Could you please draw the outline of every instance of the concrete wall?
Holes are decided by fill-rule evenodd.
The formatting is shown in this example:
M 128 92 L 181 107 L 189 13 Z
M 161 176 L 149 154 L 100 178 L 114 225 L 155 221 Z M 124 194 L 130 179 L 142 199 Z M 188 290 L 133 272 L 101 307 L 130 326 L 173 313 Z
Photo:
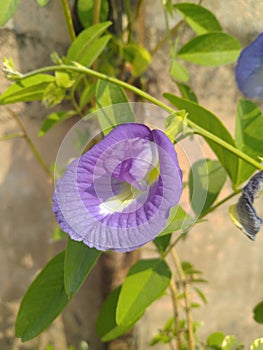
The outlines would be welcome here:
M 50 203 L 53 188 L 23 139 L 1 142 L 0 163 L 0 201 L 1 205 L 0 218 L 0 350 L 43 349 L 48 342 L 52 341 L 58 350 L 66 349 L 67 344 L 77 345 L 81 339 L 89 341 L 91 349 L 100 350 L 101 346 L 94 334 L 94 322 L 99 304 L 101 291 L 99 266 L 94 270 L 78 295 L 69 305 L 62 317 L 58 318 L 52 327 L 37 339 L 25 344 L 14 338 L 14 321 L 21 297 L 36 274 L 56 251 L 63 247 L 59 244 L 54 244 L 50 239 L 53 224 Z M 194 313 L 196 318 L 205 321 L 200 333 L 204 338 L 211 332 L 220 330 L 228 334 L 235 334 L 248 345 L 251 340 L 262 335 L 262 327 L 252 320 L 252 308 L 263 296 L 261 284 L 263 259 L 263 238 L 261 234 L 254 244 L 233 227 L 228 216 L 227 205 L 210 216 L 208 221 L 197 226 L 186 241 L 179 245 L 179 254 L 183 260 L 189 260 L 202 270 L 209 283 L 205 288 L 209 304 Z M 22 1 L 15 17 L 6 28 L 0 30 L 0 60 L 4 57 L 12 57 L 19 70 L 27 71 L 50 63 L 49 54 L 55 50 L 61 53 L 65 52 L 69 40 L 59 2 L 54 0 L 45 8 L 39 8 L 34 0 Z M 234 125 L 236 103 L 239 96 L 234 80 L 233 65 L 216 68 L 205 68 L 188 65 L 191 72 L 191 83 L 199 98 L 200 103 L 221 117 L 232 133 Z M 226 31 L 235 35 L 245 44 L 254 38 L 263 28 L 262 22 L 263 2 L 256 0 L 204 0 L 203 4 L 214 11 Z M 41 139 L 36 136 L 47 110 L 38 103 L 16 105 L 12 107 L 22 118 L 32 138 L 48 163 L 53 162 L 64 134 L 71 124 L 67 123 Z M 164 323 L 172 313 L 170 302 L 166 297 L 149 309 L 140 324 L 140 350 L 147 349 L 149 340 Z M 150 92 L 160 97 L 164 91 L 177 92 L 176 88 L 168 74 L 168 52 L 166 48 L 155 55 L 151 72 L 154 79 L 150 85 Z M 146 1 L 146 41 L 152 46 L 164 33 L 164 22 L 161 15 L 160 1 Z M 17 131 L 18 127 L 3 106 L 0 110 L 0 135 Z M 8 84 L 2 74 L 1 79 L 0 92 L 4 91 Z M 203 142 L 204 150 L 212 155 Z M 146 247 L 143 254 L 150 256 Z M 163 346 L 154 349 L 162 350 Z
M 248 349 L 252 340 L 262 336 L 263 328 L 253 320 L 252 308 L 263 299 L 263 273 L 262 269 L 263 259 L 262 253 L 263 245 L 263 231 L 258 236 L 256 242 L 252 242 L 233 226 L 228 213 L 228 206 L 235 202 L 235 198 L 214 213 L 209 215 L 207 222 L 197 225 L 191 232 L 186 240 L 178 245 L 178 253 L 182 260 L 192 262 L 196 268 L 204 271 L 204 277 L 210 282 L 202 287 L 208 298 L 208 305 L 194 311 L 194 319 L 205 321 L 198 334 L 205 340 L 208 334 L 217 331 L 235 335 L 246 344 L 244 349 Z M 199 103 L 215 113 L 226 125 L 230 132 L 234 134 L 234 128 L 237 102 L 241 95 L 236 86 L 234 76 L 234 65 L 215 68 L 209 68 L 188 64 L 191 76 L 190 83 L 198 97 Z M 263 11 L 263 2 L 256 0 L 220 0 L 216 1 L 204 0 L 202 4 L 214 12 L 225 31 L 237 37 L 244 46 L 256 38 L 259 33 L 263 31 L 262 15 Z M 177 88 L 170 78 L 168 73 L 169 65 L 168 61 L 169 53 L 167 48 L 157 53 L 153 59 L 153 68 L 151 74 L 154 79 L 150 87 L 150 91 L 161 98 L 162 93 L 168 91 L 177 94 Z M 170 299 L 164 296 L 163 302 L 151 307 L 145 316 L 143 334 L 147 335 L 144 342 L 142 340 L 141 348 L 147 347 L 147 342 L 172 314 Z M 156 40 L 164 35 L 165 24 L 160 15 L 162 10 L 159 1 L 153 1 L 146 11 L 148 42 L 153 48 Z M 214 158 L 213 154 L 201 140 L 205 153 Z M 229 184 L 222 194 L 222 198 L 232 192 Z M 162 350 L 166 347 L 156 345 L 155 350 Z M 189 30 L 182 34 L 186 37 L 192 34 Z M 262 211 L 263 199 L 259 204 Z
M 50 203 L 53 190 L 53 185 L 33 155 L 24 139 L 9 140 L 1 143 L 0 162 L 0 203 L 1 207 L 0 214 L 0 327 L 0 350 L 44 349 L 50 341 L 58 349 L 64 350 L 71 344 L 77 346 L 81 340 L 88 340 L 93 349 L 100 349 L 100 345 L 95 335 L 94 326 L 96 315 L 100 302 L 100 274 L 99 267 L 94 269 L 89 279 L 80 292 L 77 298 L 72 301 L 61 317 L 57 319 L 51 327 L 38 338 L 24 344 L 14 336 L 14 325 L 15 319 L 21 299 L 32 280 L 54 254 L 63 248 L 63 244 L 52 242 L 51 237 L 54 224 Z M 18 69 L 24 72 L 47 65 L 52 64 L 50 54 L 54 51 L 64 55 L 70 42 L 66 27 L 60 2 L 52 0 L 45 8 L 40 8 L 35 0 L 20 1 L 19 8 L 15 16 L 0 32 L 0 61 L 5 57 L 11 57 Z M 52 164 L 55 160 L 57 152 L 64 135 L 74 122 L 65 123 L 62 127 L 58 127 L 42 138 L 38 138 L 37 134 L 44 118 L 49 112 L 44 106 L 37 102 L 21 104 L 10 106 L 21 118 L 30 136 L 33 140 L 47 164 Z M 0 113 L 0 135 L 18 132 L 19 128 L 5 108 L 1 106 Z M 9 84 L 1 73 L 0 80 L 0 92 L 4 91 Z M 86 288 L 90 283 L 93 288 Z

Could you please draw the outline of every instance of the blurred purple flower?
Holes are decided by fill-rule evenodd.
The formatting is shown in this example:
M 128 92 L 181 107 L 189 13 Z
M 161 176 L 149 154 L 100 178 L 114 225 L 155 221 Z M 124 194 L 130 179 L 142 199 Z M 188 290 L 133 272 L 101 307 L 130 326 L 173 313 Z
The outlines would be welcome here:
M 235 72 L 237 84 L 240 90 L 246 97 L 251 98 L 259 98 L 263 100 L 263 33 L 261 33 L 251 44 L 242 50 L 238 60 Z
M 69 165 L 63 177 L 58 180 L 53 198 L 53 210 L 57 220 L 62 229 L 69 234 L 72 239 L 83 242 L 90 247 L 94 247 L 100 250 L 113 250 L 123 252 L 134 250 L 152 240 L 165 228 L 170 209 L 179 202 L 182 190 L 182 176 L 174 146 L 163 132 L 158 130 L 151 130 L 145 125 L 134 123 L 129 123 L 118 126 L 114 129 L 99 143 Z

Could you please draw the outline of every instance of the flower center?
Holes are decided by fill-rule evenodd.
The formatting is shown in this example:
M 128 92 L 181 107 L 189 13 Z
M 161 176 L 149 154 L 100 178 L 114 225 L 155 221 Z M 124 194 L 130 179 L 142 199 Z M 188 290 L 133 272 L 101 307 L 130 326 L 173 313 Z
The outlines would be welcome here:
M 111 194 L 108 196 L 102 196 L 103 200 L 100 205 L 100 214 L 106 215 L 126 211 L 135 211 L 144 204 L 148 197 L 150 187 L 158 180 L 159 174 L 159 159 L 157 146 L 154 143 L 147 140 L 136 139 L 120 142 L 106 154 L 104 156 L 103 162 L 106 173 L 108 174 L 111 188 Z

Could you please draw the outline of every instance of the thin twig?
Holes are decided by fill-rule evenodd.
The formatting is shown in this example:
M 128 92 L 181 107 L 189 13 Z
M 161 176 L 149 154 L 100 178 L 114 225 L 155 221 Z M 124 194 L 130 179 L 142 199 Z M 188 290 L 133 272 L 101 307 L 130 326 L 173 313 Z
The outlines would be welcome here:
M 128 24 L 127 23 L 128 38 L 127 43 L 128 43 L 132 42 L 133 34 L 133 27 L 132 14 L 130 0 L 125 0 L 125 8 Z
M 68 2 L 67 0 L 61 0 L 61 4 L 63 9 L 64 15 L 66 22 L 67 26 L 71 41 L 73 42 L 75 40 L 76 36 L 74 28 L 71 14 Z M 96 4 L 96 1 L 95 2 Z
M 182 349 L 181 338 L 180 321 L 179 318 L 179 314 L 178 301 L 177 297 L 178 295 L 176 285 L 174 280 L 174 276 L 172 276 L 170 284 L 170 288 L 172 299 L 174 316 L 174 320 L 176 332 L 176 338 L 177 350 L 181 350 Z
M 150 52 L 150 53 L 152 56 L 157 53 L 158 50 L 166 43 L 169 38 L 170 35 L 171 37 L 175 35 L 181 26 L 184 22 L 184 20 L 181 20 L 171 29 L 169 35 L 168 33 L 161 39 L 160 40 L 156 45 Z
M 195 342 L 193 328 L 193 321 L 192 317 L 191 308 L 190 291 L 186 280 L 185 274 L 182 268 L 180 260 L 175 249 L 171 250 L 171 256 L 172 258 L 178 273 L 178 275 L 184 291 L 184 297 L 185 305 L 186 317 L 188 333 L 188 346 L 189 350 L 194 350 L 195 348 Z
M 145 99 L 172 114 L 176 113 L 176 110 L 168 105 L 138 88 L 125 82 L 113 77 L 108 76 L 102 73 L 95 71 L 91 69 L 75 63 L 75 66 L 65 65 L 53 66 L 45 67 L 35 70 L 23 75 L 22 78 L 24 78 L 35 75 L 41 73 L 46 73 L 52 71 L 68 71 L 77 72 L 89 75 L 112 83 L 122 87 L 131 91 L 135 94 L 139 95 L 143 99 Z M 263 165 L 258 162 L 257 161 L 224 140 L 199 126 L 195 123 L 188 119 L 188 126 L 193 129 L 194 132 L 210 140 L 224 148 L 243 160 L 255 167 L 256 169 L 263 170 Z
M 143 3 L 144 0 L 139 0 L 137 4 L 136 9 L 134 15 L 134 20 L 138 19 L 140 15 L 140 11 L 142 7 Z
M 12 139 L 24 137 L 24 133 L 22 132 L 17 132 L 19 133 L 8 134 L 4 136 L 0 137 L 0 141 L 3 141 Z
M 33 142 L 29 136 L 25 127 L 20 118 L 13 110 L 8 107 L 5 108 L 8 110 L 8 111 L 16 121 L 22 132 L 25 139 L 27 143 L 31 149 L 36 158 L 44 170 L 51 179 L 52 177 L 49 168 L 38 151 Z
M 98 24 L 100 21 L 101 3 L 101 0 L 97 0 L 94 2 L 93 17 L 93 24 Z
M 173 247 L 177 245 L 177 244 L 181 239 L 185 237 L 185 236 L 188 232 L 187 230 L 186 232 L 182 232 L 175 240 L 173 243 L 171 243 L 165 252 L 164 257 L 168 255 L 173 248 Z
M 99 23 L 100 21 L 101 3 L 101 0 L 96 0 L 95 2 L 94 0 L 93 17 L 93 25 L 95 25 Z M 92 67 L 95 71 L 98 70 L 98 60 L 95 60 L 95 61 L 92 66 Z M 86 79 L 87 78 L 83 79 L 86 80 Z
M 240 193 L 241 193 L 242 189 L 238 189 L 227 196 L 214 205 L 215 206 L 210 207 L 208 211 L 201 215 L 200 214 L 200 218 L 202 218 L 208 214 L 215 210 L 223 204 L 232 198 Z

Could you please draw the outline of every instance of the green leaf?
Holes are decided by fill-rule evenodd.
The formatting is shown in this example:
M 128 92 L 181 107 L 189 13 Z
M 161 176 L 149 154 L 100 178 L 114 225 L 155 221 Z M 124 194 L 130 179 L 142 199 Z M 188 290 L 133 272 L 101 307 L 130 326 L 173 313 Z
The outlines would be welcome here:
M 64 252 L 61 252 L 52 259 L 39 274 L 33 282 L 24 296 L 22 301 L 20 307 L 16 321 L 16 337 L 22 338 L 22 341 L 28 341 L 36 336 L 49 326 L 54 319 L 58 316 L 69 301 L 69 299 L 64 288 Z
M 219 32 L 220 33 L 210 33 L 201 35 L 196 37 L 191 40 L 180 49 L 177 54 L 179 58 L 187 61 L 193 63 L 206 66 L 218 66 L 231 63 L 236 61 L 240 53 L 241 46 L 238 40 L 227 34 Z
M 77 114 L 76 111 L 72 110 L 73 111 L 70 110 L 68 111 L 54 112 L 48 115 L 42 125 L 38 134 L 39 137 L 43 136 L 49 130 L 63 121 L 64 121 Z
M 175 326 L 174 317 L 175 316 L 173 316 L 169 318 L 166 322 L 163 328 L 164 331 L 169 331 L 173 330 L 174 326 Z
M 171 273 L 165 261 L 161 259 L 150 259 L 148 260 L 140 260 L 131 268 L 122 286 L 118 302 L 116 316 L 116 321 L 118 325 L 130 325 L 142 315 L 148 306 L 162 295 L 169 285 L 171 277 Z
M 108 42 L 111 36 L 106 35 L 101 38 L 98 37 L 111 25 L 111 22 L 103 22 L 105 23 L 100 23 L 88 28 L 81 32 L 73 42 L 69 48 L 67 54 L 67 62 L 69 63 L 75 61 L 79 63 L 88 67 L 92 65 L 97 58 L 104 49 Z
M 253 310 L 254 318 L 255 321 L 260 324 L 263 324 L 263 301 L 261 301 L 261 302 L 257 304 Z
M 167 1 L 163 2 L 163 5 L 164 7 L 168 12 L 172 17 L 173 15 L 173 4 L 172 2 L 174 1 L 170 0 L 165 0 Z
M 82 89 L 79 101 L 79 106 L 81 110 L 86 106 L 87 106 L 90 101 L 95 95 L 96 87 L 96 83 L 89 84 L 87 84 L 83 90 Z
M 96 39 L 96 41 L 90 45 L 87 51 L 82 53 L 82 55 L 79 60 L 80 61 L 78 62 L 87 67 L 90 67 L 104 50 L 108 43 L 111 38 L 111 35 L 105 35 L 100 38 Z
M 187 261 L 182 261 L 181 263 L 183 271 L 184 271 L 185 275 L 189 275 L 200 274 L 198 275 L 202 274 L 202 271 L 196 269 L 193 265 L 193 264 Z
M 94 5 L 94 0 L 88 0 L 90 1 L 84 0 L 78 0 L 77 3 L 77 9 L 78 17 L 83 27 L 86 28 L 90 27 L 93 23 Z M 109 7 L 108 0 L 102 0 L 101 3 L 99 22 L 103 22 L 107 20 L 109 9 Z
M 170 70 L 169 68 L 169 73 L 174 80 L 183 82 L 187 82 L 189 79 L 189 74 L 187 68 L 174 59 L 171 63 Z
M 208 338 L 207 339 L 207 345 L 214 350 L 221 350 L 221 348 L 223 341 L 225 337 L 225 334 L 222 332 L 217 332 L 210 334 Z
M 221 350 L 242 350 L 244 349 L 244 345 L 239 341 L 237 339 L 235 336 L 226 336 L 223 341 L 222 345 Z
M 123 54 L 125 60 L 131 63 L 132 67 L 131 72 L 134 77 L 136 77 L 141 76 L 143 72 L 147 69 L 151 61 L 151 56 L 149 52 L 144 48 L 136 44 L 132 43 L 132 44 L 125 45 Z
M 55 80 L 54 76 L 42 74 L 38 74 L 30 77 L 23 78 L 10 86 L 5 91 L 5 92 L 0 95 L 0 103 L 1 105 L 19 102 L 27 102 L 35 100 L 42 100 L 44 92 L 49 84 Z
M 61 240 L 69 236 L 68 235 L 68 234 L 63 231 L 59 226 L 60 225 L 56 225 L 56 226 L 52 233 L 52 240 L 57 241 Z
M 161 255 L 165 253 L 166 250 L 169 245 L 171 238 L 171 234 L 166 234 L 168 235 L 165 235 L 158 237 L 153 240 L 153 242 L 157 248 L 159 252 Z
M 205 295 L 199 288 L 193 287 L 195 291 L 204 304 L 205 304 L 209 303 L 207 301 L 207 299 Z
M 199 105 L 195 103 L 178 97 L 169 93 L 165 93 L 164 96 L 166 98 L 175 106 L 179 109 L 185 109 L 189 113 L 188 118 L 190 120 L 200 127 L 228 143 L 233 146 L 235 146 L 235 143 L 232 137 L 221 121 L 212 113 Z M 205 138 L 207 142 L 218 158 L 221 163 L 224 167 L 233 183 L 235 183 L 237 174 L 238 160 L 237 156 L 232 153 L 224 148 L 213 141 L 209 139 Z
M 191 87 L 187 85 L 182 83 L 176 82 L 177 85 L 180 91 L 182 98 L 198 103 L 197 97 L 196 96 L 194 92 Z
M 198 308 L 202 306 L 198 303 L 191 303 L 191 308 Z
M 188 3 L 182 3 L 178 4 L 174 4 L 173 6 L 178 13 L 183 17 L 191 28 L 199 35 L 204 34 L 210 32 L 220 32 L 222 29 L 218 21 L 212 12 L 201 6 L 196 4 Z
M 158 237 L 180 230 L 185 231 L 196 221 L 196 219 L 189 216 L 181 206 L 177 205 L 170 210 L 170 213 L 167 221 L 167 225 L 165 229 L 160 233 Z
M 127 97 L 123 89 L 116 85 L 103 80 L 99 80 L 97 84 L 96 97 L 96 104 L 98 109 L 99 109 L 97 113 L 100 125 L 102 130 L 105 136 L 114 126 L 129 122 L 135 122 L 135 118 Z
M 263 116 L 260 109 L 256 104 L 249 100 L 240 99 L 238 104 L 235 131 L 235 137 L 237 148 L 242 151 L 253 159 L 258 160 L 258 156 L 263 156 Z M 249 178 L 255 172 L 255 168 L 244 161 L 240 159 L 239 161 L 238 168 L 237 177 L 235 185 L 238 186 Z
M 226 173 L 224 169 L 218 161 L 214 160 L 205 159 L 201 159 L 193 164 L 190 171 L 189 176 L 189 190 L 190 200 L 191 206 L 197 216 L 201 215 L 207 212 L 216 199 L 222 188 L 226 180 Z
M 116 338 L 125 333 L 132 328 L 133 324 L 137 321 L 136 319 L 132 324 L 128 325 L 118 325 L 116 322 L 116 314 L 117 306 L 121 289 L 121 287 L 119 287 L 112 292 L 110 294 L 106 299 L 101 308 L 96 324 L 96 334 L 100 337 L 102 342 L 106 342 Z M 141 317 L 141 315 L 137 318 Z
M 46 6 L 48 4 L 50 0 L 37 0 L 37 3 L 42 7 Z
M 263 350 L 263 338 L 259 338 L 255 340 L 254 340 L 251 345 L 250 350 Z
M 0 0 L 0 9 L 1 7 L 0 16 L 0 26 L 4 26 L 14 15 L 19 4 L 19 0 Z
M 65 289 L 68 296 L 71 297 L 77 292 L 88 275 L 94 266 L 97 260 L 101 253 L 94 248 L 90 248 L 83 243 L 68 238 L 66 251 L 65 256 L 65 273 L 64 275 Z

